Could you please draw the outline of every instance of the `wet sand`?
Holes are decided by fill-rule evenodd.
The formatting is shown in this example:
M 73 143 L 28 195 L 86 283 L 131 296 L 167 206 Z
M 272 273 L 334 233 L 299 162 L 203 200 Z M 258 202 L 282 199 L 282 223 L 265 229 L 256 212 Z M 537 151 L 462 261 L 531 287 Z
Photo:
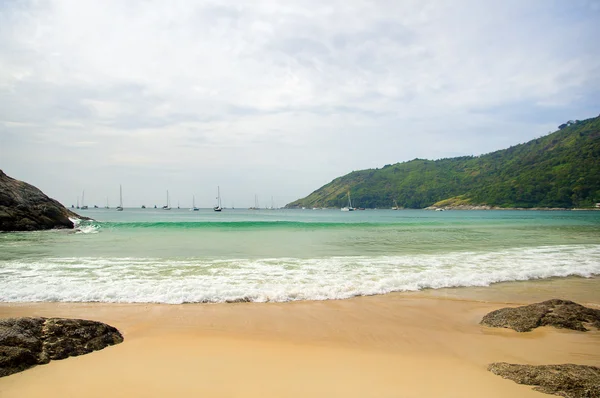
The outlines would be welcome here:
M 534 364 L 571 363 L 600 365 L 600 331 L 579 332 L 542 328 L 526 333 L 483 327 L 477 323 L 487 312 L 509 305 L 519 305 L 557 297 L 600 308 L 600 279 L 568 278 L 533 282 L 500 284 L 485 288 L 444 289 L 366 297 L 337 301 L 274 303 L 204 304 L 168 305 L 152 304 L 48 303 L 0 304 L 0 317 L 33 316 L 86 318 L 105 322 L 117 327 L 125 337 L 124 343 L 93 353 L 40 366 L 0 379 L 0 397 L 165 397 L 308 397 L 541 397 L 545 395 L 489 373 L 486 368 L 489 363 L 500 361 Z

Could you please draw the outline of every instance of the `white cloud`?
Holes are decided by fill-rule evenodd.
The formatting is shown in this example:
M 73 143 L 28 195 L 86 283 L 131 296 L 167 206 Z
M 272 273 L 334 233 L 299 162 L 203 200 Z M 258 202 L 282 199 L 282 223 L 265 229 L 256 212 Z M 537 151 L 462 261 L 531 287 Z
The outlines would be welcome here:
M 252 203 L 255 191 L 265 197 L 279 194 L 281 204 L 307 194 L 335 177 L 352 170 L 421 157 L 444 157 L 485 152 L 545 134 L 549 124 L 595 115 L 600 85 L 599 11 L 594 2 L 550 3 L 543 1 L 524 2 L 364 1 L 343 2 L 294 1 L 284 2 L 100 1 L 9 1 L 0 4 L 0 164 L 9 174 L 36 183 L 65 203 L 85 186 L 87 198 L 99 200 L 120 181 L 126 183 L 134 205 L 156 192 L 162 197 L 163 186 L 190 198 L 193 190 L 208 190 L 220 183 L 240 205 Z

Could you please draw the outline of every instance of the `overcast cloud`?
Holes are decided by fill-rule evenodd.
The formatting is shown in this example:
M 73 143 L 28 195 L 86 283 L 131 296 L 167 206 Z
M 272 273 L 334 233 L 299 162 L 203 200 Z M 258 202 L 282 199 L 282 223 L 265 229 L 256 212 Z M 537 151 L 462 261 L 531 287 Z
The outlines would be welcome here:
M 116 204 L 119 184 L 123 184 L 126 206 L 163 204 L 166 188 L 171 191 L 172 205 L 190 206 L 193 193 L 199 206 L 212 207 L 217 185 L 221 186 L 225 206 L 245 207 L 253 204 L 256 193 L 265 205 L 272 195 L 279 206 L 306 195 L 336 177 L 357 170 L 418 158 L 437 158 L 481 154 L 545 135 L 565 120 L 590 118 L 600 113 L 600 1 L 309 1 L 142 1 L 130 0 L 0 1 L 0 168 L 15 178 L 28 181 L 69 206 L 85 188 L 87 203 L 102 205 L 107 195 Z

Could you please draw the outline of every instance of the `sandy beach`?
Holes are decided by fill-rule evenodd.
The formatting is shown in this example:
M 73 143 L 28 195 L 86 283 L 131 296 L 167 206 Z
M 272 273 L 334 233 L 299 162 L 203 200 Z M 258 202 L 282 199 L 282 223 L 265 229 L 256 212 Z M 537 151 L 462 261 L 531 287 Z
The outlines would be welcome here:
M 190 397 L 480 397 L 540 397 L 545 395 L 494 375 L 486 370 L 488 363 L 500 361 L 528 364 L 574 363 L 600 365 L 600 332 L 592 331 L 586 333 L 543 328 L 526 333 L 484 327 L 478 324 L 483 314 L 502 307 L 525 304 L 555 297 L 571 299 L 588 306 L 600 308 L 600 279 L 568 278 L 533 282 L 500 284 L 485 288 L 445 289 L 354 298 L 349 300 L 276 303 L 200 304 L 170 305 L 148 304 L 46 303 L 0 304 L 0 317 L 33 316 L 85 318 L 105 322 L 117 327 L 125 337 L 124 343 L 86 355 L 53 362 L 0 379 L 1 397 L 162 397 L 167 396 Z

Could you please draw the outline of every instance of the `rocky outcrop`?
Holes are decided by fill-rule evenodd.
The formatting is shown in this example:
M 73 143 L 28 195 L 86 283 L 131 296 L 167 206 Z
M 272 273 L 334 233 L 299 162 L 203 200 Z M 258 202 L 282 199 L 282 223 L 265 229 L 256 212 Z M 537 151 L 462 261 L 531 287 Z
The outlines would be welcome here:
M 593 366 L 578 365 L 572 364 L 550 365 L 537 365 L 539 366 L 511 364 L 501 362 L 491 364 L 487 369 L 495 374 L 514 381 L 519 384 L 537 386 L 533 389 L 543 393 L 556 395 L 569 398 L 600 398 L 600 368 Z
M 39 189 L 27 183 L 13 179 L 0 170 L 0 231 L 23 231 L 44 230 L 58 228 L 74 228 L 73 222 L 68 218 L 83 218 L 67 209 L 57 201 L 48 197 Z
M 16 318 L 0 319 L 0 378 L 21 371 L 38 364 L 44 364 L 50 361 L 86 354 L 122 342 L 123 338 L 117 329 L 103 323 L 88 320 L 53 318 L 29 318 Z
M 587 327 L 594 327 L 600 330 L 600 310 L 588 308 L 567 300 L 554 299 L 525 306 L 513 308 L 505 308 L 494 311 L 484 316 L 481 322 L 484 326 L 510 328 L 520 332 L 526 332 L 541 326 L 552 326 L 558 328 L 563 328 L 581 331 L 588 331 Z

